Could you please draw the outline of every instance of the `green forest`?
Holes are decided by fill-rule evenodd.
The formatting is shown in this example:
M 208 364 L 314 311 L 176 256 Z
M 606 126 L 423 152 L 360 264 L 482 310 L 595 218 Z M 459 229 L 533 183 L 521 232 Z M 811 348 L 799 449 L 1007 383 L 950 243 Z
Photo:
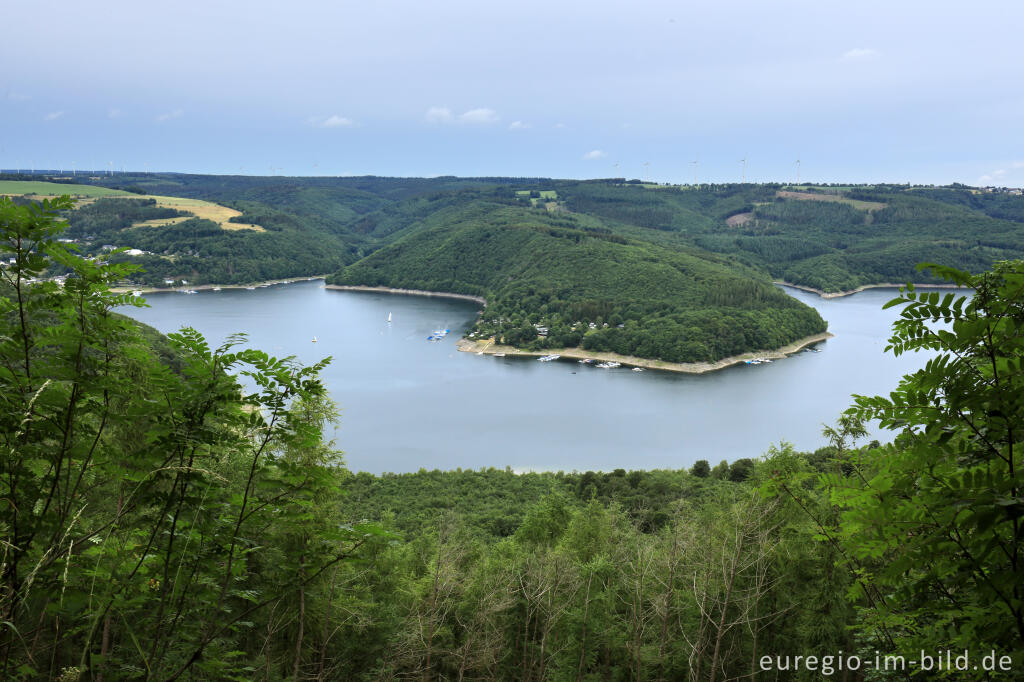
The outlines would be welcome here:
M 718 258 L 625 238 L 568 215 L 542 213 L 520 206 L 480 199 L 432 212 L 421 228 L 329 278 L 329 284 L 381 286 L 483 295 L 489 303 L 470 336 L 488 338 L 530 349 L 576 347 L 682 362 L 714 360 L 748 350 L 778 347 L 825 329 L 825 323 L 814 310 L 790 298 L 750 270 Z
M 193 284 L 248 284 L 267 280 L 330 274 L 330 283 L 423 289 L 484 296 L 489 305 L 471 335 L 534 351 L 571 347 L 679 362 L 711 361 L 746 352 L 773 349 L 826 329 L 817 313 L 777 292 L 771 280 L 835 293 L 877 283 L 940 283 L 941 277 L 915 265 L 932 261 L 970 272 L 982 272 L 1001 260 L 1024 258 L 1024 196 L 952 186 L 857 185 L 853 186 L 754 184 L 659 186 L 621 179 L 583 181 L 534 178 L 435 178 L 222 176 L 163 173 L 128 173 L 74 178 L 96 194 L 119 190 L 123 197 L 102 197 L 67 213 L 70 237 L 82 255 L 143 266 L 125 276 L 122 285 L 163 287 L 168 280 Z M 140 197 L 146 193 L 214 201 L 242 212 L 234 221 L 262 225 L 266 231 L 230 230 L 197 218 L 159 227 L 132 225 L 177 214 Z M 51 176 L 49 186 L 34 176 L 3 176 L 4 191 L 66 185 L 68 176 Z M 141 250 L 143 254 L 108 253 L 108 247 Z M 67 272 L 58 264 L 48 274 Z
M 976 291 L 973 296 L 920 294 L 910 286 L 888 305 L 902 308 L 886 352 L 934 351 L 938 355 L 886 396 L 861 396 L 824 431 L 829 446 L 801 453 L 781 442 L 733 463 L 700 461 L 687 470 L 531 473 L 492 469 L 375 476 L 347 471 L 339 445 L 322 438 L 338 413 L 317 376 L 330 358 L 308 367 L 249 348 L 241 335 L 216 348 L 188 327 L 165 338 L 111 311 L 141 302 L 110 287 L 137 274 L 133 264 L 87 259 L 63 242 L 70 199 L 21 204 L 0 197 L 0 436 L 0 678 L 15 680 L 690 680 L 697 681 L 933 678 L 936 655 L 970 656 L 955 679 L 1018 679 L 1024 660 L 1024 485 L 1021 425 L 1024 421 L 1024 261 L 1000 261 L 979 274 L 932 264 L 930 274 Z M 628 232 L 596 233 L 552 222 L 494 231 L 492 239 L 511 239 L 530 259 L 564 241 L 625 262 L 647 256 L 655 274 L 683 273 L 735 282 L 733 271 L 663 245 L 618 253 L 634 239 Z M 724 286 L 727 309 L 772 289 L 749 275 L 737 293 Z M 892 443 L 864 442 L 870 420 L 891 431 Z M 39 277 L 57 266 L 70 273 L 63 286 Z M 571 295 L 538 304 L 576 313 Z M 788 208 L 765 209 L 757 221 L 770 221 Z M 501 206 L 519 209 L 514 194 Z M 238 375 L 256 387 L 244 392 Z

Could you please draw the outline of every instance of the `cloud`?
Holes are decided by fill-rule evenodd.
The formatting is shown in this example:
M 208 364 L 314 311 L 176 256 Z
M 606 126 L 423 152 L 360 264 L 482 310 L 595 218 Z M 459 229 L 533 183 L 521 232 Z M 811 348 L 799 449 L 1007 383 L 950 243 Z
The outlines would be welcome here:
M 307 122 L 314 127 L 325 128 L 344 128 L 356 126 L 356 122 L 351 119 L 336 114 L 326 117 L 310 117 Z
M 108 111 L 108 118 L 114 119 L 121 117 L 122 113 L 121 109 L 115 108 L 109 108 Z
M 559 122 L 554 125 L 554 128 L 562 130 L 567 129 L 567 125 L 563 122 Z
M 45 121 L 52 121 L 56 120 L 60 118 L 64 115 L 64 111 L 58 111 L 54 112 L 51 112 L 45 115 L 44 118 Z
M 606 152 L 598 149 L 590 151 L 583 155 L 583 160 L 592 161 L 601 159 L 607 156 Z
M 843 59 L 850 60 L 860 60 L 878 57 L 880 54 L 878 51 L 871 48 L 854 48 L 849 50 L 842 55 Z
M 456 116 L 450 108 L 435 106 L 429 108 L 425 114 L 425 120 L 430 123 L 441 124 L 450 124 L 454 123 L 476 125 L 497 123 L 500 118 L 495 110 L 484 107 L 470 109 Z M 520 126 L 525 125 L 518 121 Z
M 451 110 L 445 107 L 430 107 L 425 114 L 425 119 L 431 123 L 450 123 L 454 118 Z
M 1010 162 L 1003 167 L 992 170 L 982 175 L 977 179 L 976 184 L 982 186 L 999 184 L 1007 181 L 1007 174 L 1016 178 L 1020 174 L 1011 172 L 1024 169 L 1024 161 L 1020 160 L 1015 160 Z
M 530 124 L 522 122 L 517 120 L 512 122 L 509 126 L 508 129 L 513 131 L 518 130 L 523 130 L 533 128 Z
M 27 101 L 31 99 L 31 96 L 20 92 L 9 91 L 6 96 L 7 99 L 13 101 Z
M 488 108 L 477 108 L 466 111 L 458 117 L 461 123 L 476 124 L 489 124 L 496 123 L 499 119 L 497 112 Z
M 185 112 L 181 109 L 177 109 L 170 112 L 166 112 L 158 115 L 154 120 L 159 123 L 178 118 L 182 117 Z

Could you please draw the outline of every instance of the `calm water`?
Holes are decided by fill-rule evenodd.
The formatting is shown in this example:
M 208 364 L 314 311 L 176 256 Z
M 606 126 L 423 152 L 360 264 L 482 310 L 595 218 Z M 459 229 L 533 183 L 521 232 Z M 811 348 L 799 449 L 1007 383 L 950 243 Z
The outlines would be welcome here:
M 214 346 L 233 332 L 247 332 L 251 345 L 278 356 L 293 355 L 306 364 L 333 355 L 323 379 L 343 411 L 336 438 L 351 469 L 373 472 L 510 466 L 517 470 L 568 470 L 690 467 L 698 458 L 716 462 L 757 456 L 782 439 L 808 450 L 823 445 L 822 423 L 831 423 L 851 403 L 850 394 L 888 393 L 901 375 L 922 366 L 925 358 L 912 354 L 897 359 L 882 353 L 896 310 L 880 310 L 896 290 L 872 290 L 830 301 L 790 288 L 786 292 L 821 311 L 835 337 L 819 345 L 822 353 L 803 353 L 767 365 L 735 367 L 703 376 L 652 371 L 604 370 L 568 361 L 541 363 L 533 359 L 481 357 L 456 351 L 455 342 L 478 314 L 477 304 L 449 299 L 326 290 L 319 281 L 246 290 L 202 291 L 193 296 L 165 292 L 147 297 L 151 308 L 125 311 L 166 333 L 187 325 L 201 331 Z M 432 330 L 448 327 L 452 333 L 440 343 L 425 340 Z

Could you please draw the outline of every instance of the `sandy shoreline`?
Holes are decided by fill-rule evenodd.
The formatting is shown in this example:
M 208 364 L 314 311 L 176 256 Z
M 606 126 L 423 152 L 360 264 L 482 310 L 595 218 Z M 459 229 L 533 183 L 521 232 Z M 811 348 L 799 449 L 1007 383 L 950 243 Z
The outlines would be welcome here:
M 864 291 L 869 289 L 882 288 L 898 288 L 907 286 L 907 283 L 898 284 L 894 283 L 887 283 L 863 285 L 852 290 L 836 292 L 827 292 L 807 286 L 795 284 L 783 281 L 774 281 L 773 284 L 789 287 L 816 294 L 822 298 L 827 299 L 843 297 Z M 958 285 L 952 284 L 936 284 L 914 283 L 914 288 L 941 289 L 958 289 L 963 288 Z
M 378 287 L 351 285 L 325 285 L 326 289 L 338 290 L 372 292 L 422 296 L 451 298 L 472 301 L 480 304 L 486 306 L 486 301 L 483 297 L 470 295 L 444 292 L 438 292 L 423 290 L 403 289 L 384 287 Z
M 697 374 L 720 370 L 754 358 L 783 359 L 798 352 L 808 346 L 818 343 L 834 336 L 830 331 L 803 338 L 776 350 L 768 350 L 754 351 L 722 359 L 713 363 L 704 362 L 696 363 L 673 363 L 654 359 L 624 356 L 609 352 L 599 352 L 587 351 L 581 348 L 546 349 L 541 351 L 528 351 L 509 346 L 496 345 L 491 341 L 474 341 L 467 339 L 461 339 L 456 342 L 457 349 L 464 352 L 480 353 L 488 355 L 503 353 L 507 356 L 539 357 L 551 354 L 557 354 L 569 359 L 592 359 L 596 361 L 614 361 L 630 366 L 684 373 Z
M 197 291 L 202 290 L 223 289 L 245 289 L 249 287 L 259 287 L 263 285 L 287 284 L 295 282 L 325 279 L 326 275 L 309 276 L 270 280 L 245 284 L 219 284 L 183 285 L 179 287 L 111 287 L 111 292 L 124 293 L 135 291 L 140 291 L 144 294 L 157 293 L 176 293 L 184 289 Z
M 573 359 L 592 359 L 596 361 L 615 361 L 631 367 L 638 367 L 684 373 L 699 374 L 723 369 L 751 359 L 762 358 L 774 360 L 783 359 L 809 346 L 823 341 L 834 336 L 830 331 L 803 338 L 779 349 L 754 351 L 722 359 L 713 363 L 673 363 L 654 359 L 624 356 L 608 352 L 593 352 L 578 348 L 548 349 L 541 351 L 528 351 L 509 346 L 496 345 L 489 341 L 475 341 L 464 338 L 456 341 L 456 347 L 459 351 L 492 355 L 499 353 L 529 357 L 539 357 L 550 354 L 556 354 Z M 479 296 L 446 292 L 351 285 L 325 285 L 327 289 L 371 292 L 452 298 L 472 301 L 486 306 L 486 300 Z

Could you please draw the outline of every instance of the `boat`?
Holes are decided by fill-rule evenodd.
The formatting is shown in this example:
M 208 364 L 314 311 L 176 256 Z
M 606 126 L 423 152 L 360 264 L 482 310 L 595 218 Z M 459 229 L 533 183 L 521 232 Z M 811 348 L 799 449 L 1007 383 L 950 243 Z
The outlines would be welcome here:
M 605 369 L 610 369 L 620 367 L 622 363 L 611 361 L 600 363 L 595 366 Z
M 221 291 L 221 287 L 213 287 L 212 291 Z
M 502 353 L 496 353 L 495 352 L 494 357 L 505 357 L 505 353 L 501 352 Z
M 554 354 L 546 355 L 539 358 L 539 361 L 544 362 L 548 362 L 559 359 L 561 355 Z
M 578 361 L 581 364 L 593 364 L 595 361 L 593 359 L 587 358 L 586 359 L 582 359 Z
M 317 337 L 315 335 L 312 339 L 312 343 L 317 343 L 318 341 Z
M 131 292 L 134 297 L 141 297 L 144 293 L 140 290 L 135 290 Z
M 254 286 L 248 286 L 244 288 L 247 290 L 255 290 L 256 287 Z
M 392 320 L 392 313 L 390 312 L 388 314 L 387 321 L 389 324 Z
M 632 371 L 637 372 L 643 372 L 644 370 L 644 368 L 638 367 L 634 367 L 633 366 Z

